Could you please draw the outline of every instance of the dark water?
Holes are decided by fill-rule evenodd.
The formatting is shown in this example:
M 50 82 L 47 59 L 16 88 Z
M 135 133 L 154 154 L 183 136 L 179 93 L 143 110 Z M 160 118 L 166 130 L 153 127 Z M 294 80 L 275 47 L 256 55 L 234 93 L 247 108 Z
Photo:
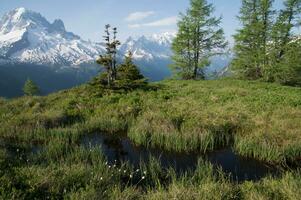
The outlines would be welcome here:
M 115 160 L 128 162 L 134 166 L 138 167 L 141 162 L 147 163 L 150 157 L 157 158 L 160 162 L 162 167 L 165 168 L 173 167 L 177 173 L 182 173 L 189 170 L 194 170 L 197 166 L 199 158 L 209 161 L 216 168 L 220 167 L 224 172 L 230 175 L 232 180 L 239 182 L 249 180 L 255 181 L 270 175 L 274 176 L 280 173 L 276 168 L 254 159 L 246 158 L 237 155 L 229 148 L 204 154 L 196 153 L 178 153 L 165 151 L 157 148 L 150 148 L 150 149 L 140 146 L 135 145 L 126 137 L 114 136 L 106 134 L 97 134 L 90 134 L 83 137 L 81 141 L 81 144 L 88 148 L 97 146 L 101 146 L 102 151 L 108 160 L 109 163 L 114 163 Z
M 21 157 L 28 156 L 31 154 L 33 155 L 42 152 L 43 148 L 41 145 L 34 145 L 34 144 L 26 146 L 19 145 L 14 143 L 10 141 L 5 141 L 2 139 L 0 139 L 0 149 L 4 149 L 8 157 L 14 158 L 15 157 Z

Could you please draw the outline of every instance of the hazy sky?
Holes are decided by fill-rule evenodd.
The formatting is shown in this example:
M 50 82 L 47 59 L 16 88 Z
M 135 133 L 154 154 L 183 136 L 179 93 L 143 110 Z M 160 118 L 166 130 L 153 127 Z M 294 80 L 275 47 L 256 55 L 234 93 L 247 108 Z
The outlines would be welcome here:
M 129 36 L 148 35 L 155 33 L 159 33 L 167 31 L 176 31 L 176 20 L 179 12 L 185 12 L 189 4 L 189 0 L 0 0 L 0 16 L 13 9 L 19 7 L 24 7 L 31 10 L 39 12 L 51 22 L 58 18 L 63 20 L 67 30 L 79 35 L 85 39 L 90 39 L 94 41 L 101 41 L 103 32 L 104 25 L 109 23 L 119 28 L 119 37 L 123 40 Z M 239 25 L 239 23 L 236 18 L 239 10 L 241 0 L 208 0 L 216 6 L 215 16 L 223 16 L 222 27 L 224 28 L 227 38 L 230 39 Z M 283 0 L 276 0 L 275 7 L 280 7 Z

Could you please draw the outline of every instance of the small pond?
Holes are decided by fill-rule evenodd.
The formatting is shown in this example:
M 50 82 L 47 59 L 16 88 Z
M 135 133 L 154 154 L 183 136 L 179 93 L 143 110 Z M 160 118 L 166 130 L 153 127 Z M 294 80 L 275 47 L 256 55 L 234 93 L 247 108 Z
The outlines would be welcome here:
M 36 154 L 40 153 L 43 149 L 43 146 L 40 144 L 34 143 L 36 144 L 25 145 L 19 144 L 13 141 L 7 140 L 3 140 L 5 139 L 0 138 L 0 148 L 5 149 L 8 154 L 8 155 L 13 157 L 18 155 L 21 154 Z
M 157 158 L 160 162 L 162 167 L 165 168 L 173 167 L 178 174 L 182 173 L 189 170 L 193 170 L 197 167 L 198 159 L 201 158 L 208 161 L 213 164 L 214 168 L 221 168 L 225 173 L 230 175 L 232 180 L 239 182 L 250 180 L 256 181 L 262 178 L 270 175 L 274 176 L 280 173 L 278 169 L 265 163 L 253 159 L 241 157 L 233 152 L 231 148 L 215 151 L 205 154 L 195 153 L 182 153 L 170 152 L 157 148 L 146 148 L 142 146 L 137 146 L 132 143 L 130 139 L 124 136 L 115 136 L 108 134 L 97 133 L 93 134 L 88 134 L 81 139 L 81 144 L 88 148 L 100 146 L 109 163 L 114 163 L 116 160 L 122 162 L 128 162 L 137 168 L 141 162 L 147 163 L 150 157 Z

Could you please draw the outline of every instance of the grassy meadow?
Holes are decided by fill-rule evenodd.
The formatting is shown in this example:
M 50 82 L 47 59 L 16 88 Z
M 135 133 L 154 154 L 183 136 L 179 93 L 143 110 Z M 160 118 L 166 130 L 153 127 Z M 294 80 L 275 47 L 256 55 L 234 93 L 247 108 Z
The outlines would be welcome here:
M 157 147 L 171 151 L 188 152 L 193 151 L 206 152 L 230 146 L 239 154 L 280 166 L 300 164 L 301 156 L 301 89 L 260 82 L 225 79 L 209 81 L 185 81 L 173 80 L 153 83 L 143 89 L 139 89 L 129 92 L 118 90 L 114 91 L 88 84 L 44 97 L 23 97 L 9 100 L 0 98 L 0 198 L 7 199 L 205 199 L 300 199 L 301 174 L 299 170 L 287 170 L 278 178 L 267 177 L 258 182 L 232 183 L 223 172 L 213 173 L 212 165 L 201 160 L 198 168 L 179 177 L 175 175 L 174 169 L 162 169 L 155 159 L 148 165 L 142 165 L 140 169 L 135 169 L 127 162 L 121 166 L 109 165 L 97 148 L 86 149 L 78 145 L 81 137 L 86 134 L 100 131 L 116 134 L 127 132 L 128 137 L 137 145 Z

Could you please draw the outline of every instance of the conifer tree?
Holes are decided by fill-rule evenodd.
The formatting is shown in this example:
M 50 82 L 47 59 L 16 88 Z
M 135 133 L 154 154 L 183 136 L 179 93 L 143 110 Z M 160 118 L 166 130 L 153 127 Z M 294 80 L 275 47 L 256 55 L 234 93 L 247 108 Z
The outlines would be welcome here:
M 274 0 L 261 0 L 260 3 L 259 11 L 260 34 L 261 32 L 260 43 L 260 47 L 259 45 L 260 51 L 260 58 L 262 71 L 262 75 L 265 80 L 268 80 L 269 68 L 269 47 L 271 39 L 271 34 L 273 23 L 275 11 L 273 10 L 273 6 Z
M 133 62 L 132 56 L 132 52 L 128 52 L 128 53 L 125 57 L 125 59 L 123 63 L 118 67 L 117 72 L 117 81 L 119 85 L 119 87 L 123 87 L 127 89 L 133 89 L 146 84 L 146 80 L 144 77 L 140 72 L 138 68 Z
M 24 85 L 23 90 L 23 91 L 26 96 L 31 96 L 40 94 L 39 93 L 39 89 L 37 85 L 30 79 L 27 79 L 27 80 Z
M 202 69 L 210 64 L 209 58 L 218 53 L 212 51 L 218 49 L 223 49 L 227 44 L 225 41 L 223 29 L 218 26 L 221 22 L 221 18 L 217 18 L 212 15 L 214 9 L 213 5 L 209 3 L 205 0 L 190 0 L 191 7 L 188 9 L 186 14 L 181 14 L 181 18 L 178 24 L 178 33 L 176 37 L 173 42 L 172 47 L 174 53 L 173 60 L 172 68 L 184 79 L 192 79 L 204 78 L 203 70 Z
M 281 57 L 281 61 L 280 59 L 279 63 L 274 64 L 275 68 L 273 75 L 273 81 L 286 85 L 297 86 L 301 86 L 301 38 L 293 38 L 283 49 L 284 54 Z
M 142 74 L 140 72 L 138 68 L 133 62 L 132 56 L 132 52 L 127 52 L 129 53 L 125 56 L 125 60 L 123 64 L 122 63 L 118 69 L 118 79 L 136 80 L 142 79 L 144 78 Z
M 269 62 L 268 55 L 268 45 L 271 39 L 271 25 L 273 21 L 274 12 L 272 8 L 273 6 L 273 0 L 242 0 L 242 6 L 240 10 L 240 14 L 238 18 L 240 20 L 242 27 L 234 37 L 235 41 L 234 51 L 237 57 L 232 61 L 232 66 L 235 72 L 240 76 L 250 79 L 258 79 L 263 78 L 265 73 L 266 73 Z
M 299 75 L 297 67 L 301 67 L 301 62 L 298 64 L 297 60 L 301 61 L 301 60 L 296 58 L 301 54 L 299 54 L 300 48 L 300 40 L 293 35 L 293 29 L 300 26 L 301 6 L 301 0 L 286 0 L 284 3 L 284 8 L 281 10 L 272 30 L 272 37 L 270 57 L 271 63 L 270 67 L 270 71 L 268 79 L 270 81 L 279 81 L 283 83 L 288 81 L 291 85 L 293 81 L 299 78 L 292 78 Z M 284 80 L 287 79 L 287 81 Z
M 117 72 L 116 63 L 117 65 L 116 59 L 117 51 L 117 47 L 121 44 L 119 40 L 117 40 L 117 29 L 115 26 L 113 29 L 113 40 L 111 45 L 112 49 L 113 61 L 112 65 L 113 69 L 113 77 L 115 80 L 117 76 Z
M 110 88 L 115 78 L 116 80 L 116 62 L 117 47 L 121 44 L 120 43 L 117 39 L 117 28 L 113 28 L 113 36 L 111 39 L 111 34 L 110 29 L 111 27 L 108 23 L 105 27 L 105 34 L 104 38 L 106 46 L 106 51 L 105 55 L 100 55 L 100 57 L 97 61 L 98 64 L 105 67 L 106 71 L 107 80 L 107 84 Z
M 175 74 L 179 76 L 179 78 L 186 79 L 192 79 L 193 77 L 193 69 L 192 54 L 191 37 L 189 29 L 189 17 L 185 16 L 181 14 L 181 18 L 182 20 L 178 22 L 178 29 L 177 37 L 173 40 L 172 47 L 174 54 L 172 58 L 174 62 L 171 66 L 171 67 Z
M 299 26 L 301 22 L 300 20 L 301 12 L 301 0 L 285 0 L 284 5 L 284 9 L 281 10 L 276 22 L 273 28 L 272 36 L 273 40 L 273 44 L 276 51 L 276 59 L 280 59 L 284 55 L 285 51 L 284 49 L 289 42 L 290 42 L 292 35 L 292 29 L 295 27 Z

